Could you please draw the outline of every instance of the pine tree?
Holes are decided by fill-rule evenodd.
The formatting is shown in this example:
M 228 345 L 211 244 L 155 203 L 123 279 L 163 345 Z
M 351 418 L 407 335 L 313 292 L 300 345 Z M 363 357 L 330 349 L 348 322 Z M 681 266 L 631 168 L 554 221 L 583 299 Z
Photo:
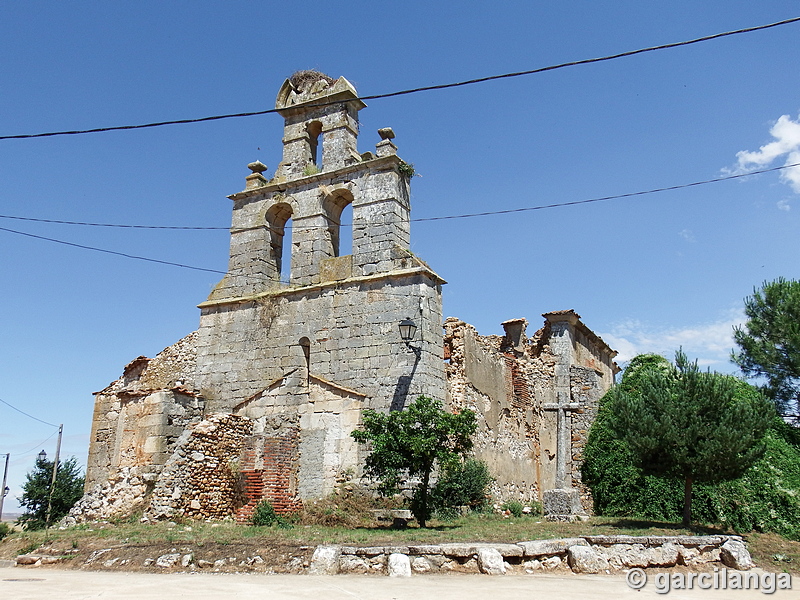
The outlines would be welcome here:
M 765 282 L 760 290 L 754 290 L 754 295 L 745 299 L 745 312 L 748 318 L 744 326 L 735 328 L 734 338 L 741 351 L 732 353 L 732 359 L 747 376 L 758 376 L 766 378 L 765 392 L 784 416 L 792 416 L 796 422 L 800 422 L 800 281 L 779 278 L 772 282 Z
M 677 351 L 674 367 L 653 364 L 643 361 L 631 375 L 627 385 L 616 388 L 612 396 L 612 427 L 616 434 L 630 450 L 638 467 L 646 474 L 661 477 L 680 477 L 684 482 L 683 526 L 691 523 L 691 503 L 692 487 L 695 482 L 716 483 L 737 478 L 764 454 L 764 436 L 775 412 L 759 391 L 734 377 L 700 370 L 696 362 L 690 363 L 682 351 Z

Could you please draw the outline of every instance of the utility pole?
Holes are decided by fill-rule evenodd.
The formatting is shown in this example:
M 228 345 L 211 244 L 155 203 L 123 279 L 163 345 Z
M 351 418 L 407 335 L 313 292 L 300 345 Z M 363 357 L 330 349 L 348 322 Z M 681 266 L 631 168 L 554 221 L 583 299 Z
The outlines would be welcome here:
M 59 429 L 55 459 L 53 464 L 51 484 L 49 492 L 45 526 L 45 531 L 48 528 L 50 520 L 52 505 L 52 497 L 55 485 L 59 461 L 60 449 L 62 438 L 63 424 L 59 425 Z
M 2 515 L 3 509 L 4 499 L 7 493 L 7 489 L 6 487 L 8 467 L 9 461 L 10 453 L 6 453 L 4 472 L 2 486 L 0 489 L 0 522 L 2 522 Z

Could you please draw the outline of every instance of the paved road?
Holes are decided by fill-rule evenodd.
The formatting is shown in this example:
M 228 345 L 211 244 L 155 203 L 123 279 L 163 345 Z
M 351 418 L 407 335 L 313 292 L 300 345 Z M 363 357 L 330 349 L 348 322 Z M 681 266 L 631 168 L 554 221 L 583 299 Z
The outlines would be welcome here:
M 623 598 L 718 599 L 747 600 L 769 597 L 756 590 L 672 590 L 667 596 L 657 593 L 651 581 L 640 593 L 627 587 L 624 576 L 561 576 L 546 574 L 491 577 L 480 575 L 436 575 L 416 576 L 406 579 L 357 575 L 322 576 L 226 574 L 159 574 L 115 572 L 68 571 L 39 568 L 0 568 L 0 600 L 67 600 L 97 598 L 108 600 L 150 600 L 190 598 L 194 600 L 217 599 L 256 600 L 260 599 L 365 600 L 482 600 L 549 599 L 568 600 L 588 598 L 599 600 Z M 798 590 L 780 590 L 770 597 L 800 599 Z

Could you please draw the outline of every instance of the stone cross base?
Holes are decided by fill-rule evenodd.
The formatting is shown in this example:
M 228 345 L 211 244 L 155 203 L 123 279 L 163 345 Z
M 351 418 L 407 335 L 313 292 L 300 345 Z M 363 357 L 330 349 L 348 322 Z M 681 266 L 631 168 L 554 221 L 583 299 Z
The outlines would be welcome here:
M 565 489 L 554 489 L 543 491 L 543 512 L 547 521 L 554 521 L 569 522 L 579 520 L 583 520 L 586 516 L 580 500 L 580 493 L 578 489 L 572 488 Z

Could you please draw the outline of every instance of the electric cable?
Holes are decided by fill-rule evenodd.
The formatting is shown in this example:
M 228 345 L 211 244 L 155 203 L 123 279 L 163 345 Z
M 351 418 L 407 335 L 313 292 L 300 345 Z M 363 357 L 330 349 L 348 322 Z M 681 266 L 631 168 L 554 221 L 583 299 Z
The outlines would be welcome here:
M 33 238 L 52 242 L 74 247 L 123 257 L 133 259 L 162 264 L 195 270 L 223 274 L 228 272 L 218 270 L 194 266 L 168 261 L 124 253 L 96 247 L 79 244 L 53 238 L 46 237 L 7 228 L 0 227 L 0 231 L 5 231 L 11 233 Z
M 799 167 L 800 163 L 793 163 L 784 165 L 734 174 L 716 178 L 634 192 L 574 201 L 535 206 L 465 214 L 415 218 L 410 219 L 411 222 L 420 222 L 469 218 L 523 212 L 591 203 L 615 199 L 619 199 L 688 188 L 761 174 Z M 25 221 L 72 225 L 114 228 L 153 229 L 172 230 L 231 230 L 227 227 L 162 226 L 158 225 L 141 225 L 83 222 L 46 219 L 6 215 L 0 215 L 0 219 L 12 219 Z M 331 225 L 291 225 L 285 229 L 328 229 Z M 28 235 L 35 236 L 12 230 L 0 228 L 2 230 Z M 351 226 L 353 223 L 340 223 L 339 226 Z
M 16 411 L 28 417 L 46 425 L 53 427 L 58 428 L 58 426 L 33 416 L 19 409 L 2 399 L 0 399 L 0 403 L 1 402 Z
M 574 66 L 603 62 L 650 52 L 681 47 L 730 36 L 764 30 L 800 21 L 800 17 L 795 17 L 773 23 L 724 32 L 684 41 L 653 46 L 606 56 L 567 62 L 534 69 L 476 78 L 458 82 L 419 87 L 393 92 L 358 97 L 361 101 L 394 97 L 422 92 L 446 89 L 487 82 L 501 79 L 518 77 L 546 72 Z M 59 131 L 31 134 L 24 134 L 0 136 L 0 140 L 24 139 L 107 132 L 159 127 L 169 125 L 188 124 L 277 113 L 279 109 L 266 110 L 217 115 L 199 118 L 172 120 L 141 124 L 95 128 L 80 130 Z M 308 107 L 319 107 L 342 103 L 342 100 L 309 104 Z

